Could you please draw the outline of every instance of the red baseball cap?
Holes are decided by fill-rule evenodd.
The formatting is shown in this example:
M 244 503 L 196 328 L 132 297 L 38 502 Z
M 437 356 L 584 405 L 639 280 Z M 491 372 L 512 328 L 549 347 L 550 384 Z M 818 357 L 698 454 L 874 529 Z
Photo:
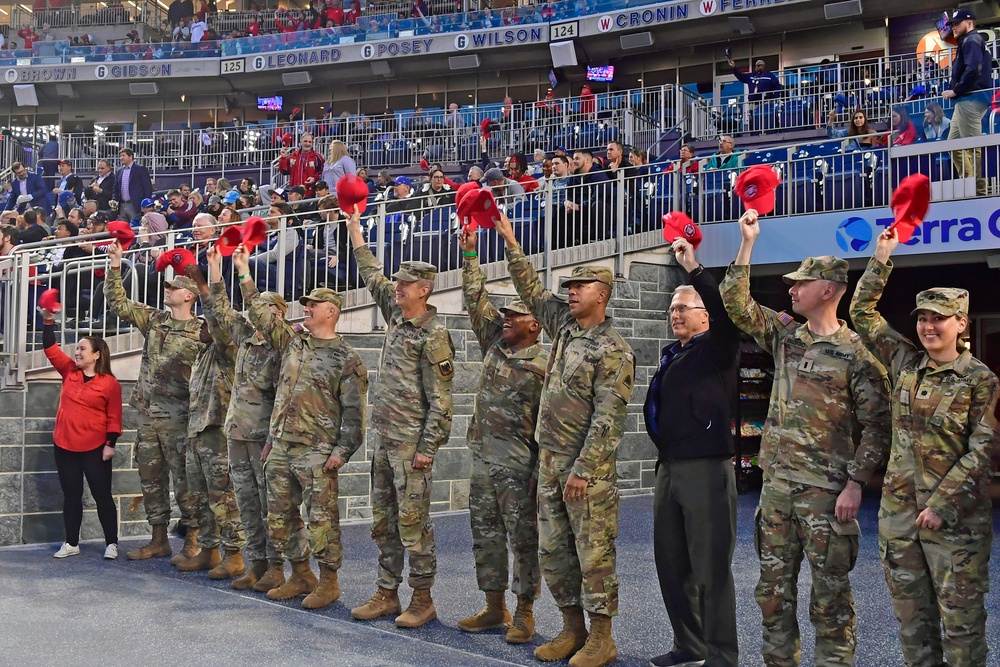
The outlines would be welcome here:
M 241 241 L 245 248 L 248 252 L 266 240 L 268 228 L 267 222 L 258 216 L 250 216 L 243 225 L 242 239 Z
M 475 226 L 491 229 L 495 227 L 494 219 L 499 219 L 501 215 L 491 190 L 487 188 L 479 188 L 470 191 L 463 198 L 457 214 L 462 218 L 471 219 L 470 227 L 475 228 Z
M 335 186 L 335 190 L 337 194 L 338 204 L 343 212 L 347 215 L 354 213 L 356 207 L 359 214 L 363 213 L 366 209 L 369 192 L 367 184 L 361 179 L 355 175 L 351 174 L 346 174 L 337 181 Z
M 498 130 L 498 126 L 491 118 L 486 118 L 481 122 L 480 127 L 481 134 L 483 138 L 488 139 L 490 138 L 492 131 Z
M 903 179 L 894 191 L 891 200 L 891 207 L 895 220 L 888 230 L 896 229 L 900 244 L 908 242 L 922 222 L 928 211 L 930 202 L 930 182 L 928 177 L 922 174 L 913 174 Z
M 233 225 L 224 231 L 215 242 L 215 247 L 222 256 L 231 256 L 242 241 L 244 229 L 241 225 Z
M 163 252 L 156 262 L 155 267 L 158 272 L 164 271 L 168 266 L 173 268 L 176 274 L 183 276 L 185 267 L 189 265 L 197 263 L 195 258 L 191 251 L 185 248 L 176 248 Z
M 457 214 L 462 225 L 467 227 L 471 225 L 471 229 L 475 229 L 475 224 L 471 222 L 467 212 L 463 215 L 462 202 L 469 193 L 481 189 L 480 183 L 476 181 L 469 181 L 459 186 L 456 192 L 455 201 Z
M 703 237 L 700 229 L 689 216 L 681 212 L 672 212 L 662 216 L 663 227 L 663 237 L 668 243 L 672 243 L 679 238 L 684 238 L 696 249 L 701 242 Z
M 128 222 L 122 221 L 114 221 L 107 224 L 107 230 L 110 236 L 118 241 L 123 250 L 127 250 L 133 243 L 135 239 L 135 234 Z
M 51 288 L 42 292 L 37 303 L 39 307 L 52 313 L 57 313 L 61 311 L 61 304 L 59 301 L 59 289 Z
M 749 168 L 740 174 L 735 183 L 735 191 L 742 201 L 746 209 L 756 209 L 759 215 L 764 215 L 773 211 L 775 207 L 775 192 L 780 180 L 772 167 L 768 165 L 756 165 Z

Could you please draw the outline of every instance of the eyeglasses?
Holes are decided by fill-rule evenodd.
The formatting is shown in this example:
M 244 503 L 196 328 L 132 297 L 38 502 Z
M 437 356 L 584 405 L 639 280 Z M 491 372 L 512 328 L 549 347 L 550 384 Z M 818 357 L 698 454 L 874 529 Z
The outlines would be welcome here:
M 669 314 L 678 314 L 682 316 L 690 310 L 708 310 L 704 307 L 681 305 L 676 306 L 671 306 L 667 309 Z

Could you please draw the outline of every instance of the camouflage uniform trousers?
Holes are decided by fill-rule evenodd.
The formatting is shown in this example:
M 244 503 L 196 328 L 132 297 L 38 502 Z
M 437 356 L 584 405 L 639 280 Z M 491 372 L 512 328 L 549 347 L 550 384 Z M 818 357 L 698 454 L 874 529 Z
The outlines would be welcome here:
M 917 512 L 914 506 L 885 517 L 884 504 L 880 524 L 879 542 L 886 579 L 892 598 L 894 612 L 900 623 L 900 640 L 906 667 L 938 667 L 942 665 L 987 665 L 987 653 L 985 595 L 989 588 L 989 560 L 993 535 L 950 543 L 942 533 L 950 532 L 946 525 L 941 532 L 918 529 L 915 524 Z M 942 647 L 941 626 L 945 629 Z M 897 530 L 905 525 L 908 530 Z
M 376 442 L 372 463 L 372 507 L 373 519 L 371 535 L 379 550 L 377 585 L 385 589 L 397 589 L 402 581 L 404 554 L 408 551 L 410 569 L 408 584 L 413 589 L 429 589 L 433 584 L 437 566 L 433 527 L 429 516 L 432 472 L 430 467 L 420 470 L 413 469 L 412 460 L 416 451 L 416 444 L 392 440 L 376 435 Z
M 581 606 L 589 612 L 610 616 L 617 616 L 619 583 L 616 571 L 616 553 L 615 540 L 618 534 L 618 518 L 619 496 L 616 480 L 616 463 L 614 458 L 598 466 L 588 483 L 585 499 L 563 502 L 563 492 L 576 457 L 541 449 L 539 453 L 538 505 L 539 559 L 544 579 L 559 607 Z
M 198 537 L 199 546 L 203 549 L 221 548 L 227 552 L 240 551 L 247 542 L 230 475 L 227 442 L 221 427 L 210 426 L 193 438 L 189 439 L 186 454 L 186 466 L 189 489 L 192 501 L 198 509 L 200 529 Z
M 537 597 L 540 591 L 541 578 L 538 559 L 537 499 L 528 493 L 532 472 L 516 470 L 488 462 L 474 454 L 469 497 L 470 519 L 478 585 L 481 591 L 502 591 L 508 588 L 509 571 L 508 554 L 508 537 L 514 557 L 514 574 L 511 588 L 515 594 Z
M 170 492 L 170 476 L 173 475 L 173 491 L 181 516 L 180 523 L 189 527 L 198 527 L 197 509 L 189 497 L 185 460 L 187 437 L 186 419 L 180 420 L 170 417 L 151 417 L 140 414 L 138 420 L 135 453 L 147 519 L 150 525 L 167 525 L 171 515 Z
M 267 528 L 267 496 L 264 464 L 260 457 L 265 443 L 230 439 L 228 445 L 231 477 L 240 513 L 247 535 L 245 554 L 248 560 L 276 560 L 280 557 L 271 540 Z
M 840 524 L 834 515 L 838 491 L 772 478 L 765 481 L 755 516 L 755 547 L 760 560 L 760 578 L 755 590 L 755 596 L 763 615 L 763 658 L 768 667 L 794 667 L 800 663 L 801 643 L 796 613 L 799 569 L 804 554 L 811 566 L 812 586 L 810 601 L 810 618 L 816 630 L 815 666 L 853 665 L 856 640 L 856 617 L 849 576 L 857 559 L 860 532 L 856 521 Z
M 338 470 L 323 471 L 323 467 L 333 450 L 320 450 L 309 445 L 278 440 L 274 443 L 264 467 L 267 486 L 268 516 L 268 531 L 275 549 L 280 557 L 292 562 L 307 561 L 312 553 L 319 563 L 336 570 L 341 568 L 343 557 L 338 499 L 339 495 Z M 305 525 L 299 507 L 304 503 L 308 520 L 308 530 Z

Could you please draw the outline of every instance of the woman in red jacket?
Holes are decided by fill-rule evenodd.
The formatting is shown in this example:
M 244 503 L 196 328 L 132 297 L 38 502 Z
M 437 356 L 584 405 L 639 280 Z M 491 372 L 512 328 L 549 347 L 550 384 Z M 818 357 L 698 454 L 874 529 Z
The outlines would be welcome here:
M 122 431 L 122 393 L 120 384 L 111 372 L 109 347 L 102 338 L 90 336 L 78 339 L 73 360 L 57 346 L 52 312 L 43 309 L 43 346 L 47 358 L 63 379 L 53 438 L 56 467 L 64 496 L 64 520 L 66 541 L 54 555 L 57 559 L 80 554 L 79 537 L 83 514 L 83 482 L 86 478 L 96 505 L 106 544 L 104 559 L 114 560 L 118 556 L 117 512 L 112 493 L 112 461 L 116 442 Z

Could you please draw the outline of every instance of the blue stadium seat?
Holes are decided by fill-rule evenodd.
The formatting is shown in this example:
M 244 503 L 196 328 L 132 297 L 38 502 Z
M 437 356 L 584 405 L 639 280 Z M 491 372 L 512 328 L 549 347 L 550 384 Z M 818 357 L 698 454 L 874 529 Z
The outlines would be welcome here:
M 796 98 L 784 102 L 782 113 L 782 127 L 791 129 L 807 127 L 813 124 L 811 104 L 807 98 Z

